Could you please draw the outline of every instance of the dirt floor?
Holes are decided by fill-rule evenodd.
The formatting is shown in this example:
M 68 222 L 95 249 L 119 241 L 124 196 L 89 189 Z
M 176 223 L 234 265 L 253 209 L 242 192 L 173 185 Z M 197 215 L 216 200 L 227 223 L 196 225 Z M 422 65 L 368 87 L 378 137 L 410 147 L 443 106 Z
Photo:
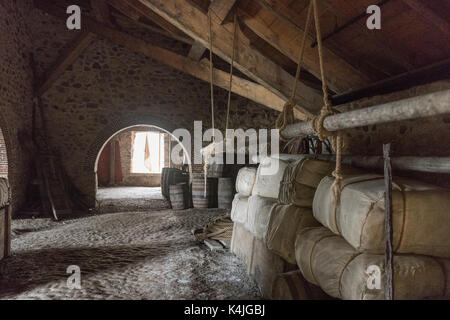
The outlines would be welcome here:
M 195 242 L 190 232 L 192 228 L 199 226 L 225 212 L 217 209 L 204 210 L 191 209 L 179 212 L 168 210 L 148 212 L 136 212 L 118 213 L 89 216 L 61 222 L 54 222 L 48 219 L 14 220 L 13 225 L 12 257 L 0 262 L 0 299 L 259 299 L 260 295 L 255 283 L 245 272 L 245 267 L 240 260 L 228 251 L 212 252 L 203 245 Z M 81 289 L 68 289 L 67 282 L 69 275 L 66 271 L 69 265 L 78 265 L 81 269 Z
M 109 188 L 99 188 L 97 194 L 97 211 L 101 213 L 105 213 L 124 212 L 157 210 L 170 209 L 170 202 L 164 199 L 161 193 L 161 188 L 157 187 L 113 187 Z

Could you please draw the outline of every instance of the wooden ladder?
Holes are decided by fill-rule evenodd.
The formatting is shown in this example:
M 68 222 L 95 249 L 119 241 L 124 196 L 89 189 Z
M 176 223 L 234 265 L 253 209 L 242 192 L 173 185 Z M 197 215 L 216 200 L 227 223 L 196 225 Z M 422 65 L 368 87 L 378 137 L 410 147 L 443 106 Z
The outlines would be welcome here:
M 52 215 L 55 220 L 58 220 L 60 216 L 66 216 L 72 213 L 71 203 L 69 199 L 64 181 L 62 175 L 62 169 L 59 164 L 55 161 L 55 156 L 47 153 L 43 153 L 38 156 L 36 165 L 38 173 L 40 195 L 42 204 L 43 211 Z

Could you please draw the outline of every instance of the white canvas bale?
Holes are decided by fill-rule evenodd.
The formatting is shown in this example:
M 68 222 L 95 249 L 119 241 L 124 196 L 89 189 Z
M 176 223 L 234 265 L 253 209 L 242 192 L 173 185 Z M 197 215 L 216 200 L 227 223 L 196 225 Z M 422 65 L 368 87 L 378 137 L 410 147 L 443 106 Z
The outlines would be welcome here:
M 253 188 L 255 183 L 256 177 L 257 168 L 245 167 L 241 169 L 240 169 L 237 176 L 236 181 L 236 192 L 244 196 L 250 196 L 252 193 Z
M 276 203 L 276 200 L 271 198 L 266 198 L 254 195 L 249 197 L 248 206 L 248 217 L 246 227 L 256 238 L 261 240 L 265 239 L 266 234 L 270 216 L 272 209 Z
M 305 228 L 319 226 L 321 225 L 315 220 L 312 214 L 312 210 L 308 208 L 303 208 L 292 205 L 285 205 L 277 204 L 272 210 L 270 217 L 266 235 L 266 242 L 268 249 L 279 255 L 288 262 L 294 264 L 296 263 L 295 254 L 295 242 L 298 232 Z
M 335 209 L 336 200 L 332 189 L 333 177 L 326 177 L 321 181 L 315 196 L 313 206 L 314 217 L 325 226 L 335 233 L 340 235 L 359 251 L 378 254 L 384 253 L 385 244 L 384 231 L 385 201 L 384 196 L 385 188 L 383 176 L 366 174 L 344 178 L 341 191 L 340 206 Z M 450 222 L 450 190 L 403 178 L 394 178 L 392 199 L 393 209 L 393 224 L 394 232 L 393 237 L 394 249 L 395 253 L 409 253 L 420 254 L 450 258 L 450 234 L 449 230 Z
M 384 255 L 367 254 L 358 252 L 341 237 L 322 227 L 305 229 L 300 232 L 296 242 L 296 258 L 300 269 L 306 280 L 321 287 L 324 291 L 332 297 L 351 300 L 367 299 L 371 300 L 384 299 L 384 284 L 385 280 L 384 265 Z M 407 299 L 423 299 L 431 297 L 442 297 L 448 294 L 449 279 L 447 277 L 450 265 L 449 260 L 437 259 L 432 257 L 415 255 L 395 255 L 394 260 L 394 298 L 398 300 Z M 380 273 L 379 289 L 376 289 L 378 283 L 369 281 L 371 276 L 370 268 L 378 268 Z M 369 288 L 368 283 L 376 286 Z
M 265 157 L 267 158 L 262 159 L 257 171 L 256 179 L 252 195 L 258 195 L 262 197 L 277 199 L 279 193 L 280 183 L 282 180 L 284 172 L 290 162 L 270 157 Z
M 230 249 L 232 253 L 233 253 L 241 259 L 247 267 L 247 273 L 250 274 L 250 270 L 253 252 L 254 242 L 254 237 L 249 231 L 245 229 L 244 225 L 240 223 L 234 223 Z
M 248 214 L 248 201 L 249 197 L 243 196 L 239 194 L 236 194 L 232 203 L 231 218 L 233 222 L 235 222 L 243 224 L 247 224 Z

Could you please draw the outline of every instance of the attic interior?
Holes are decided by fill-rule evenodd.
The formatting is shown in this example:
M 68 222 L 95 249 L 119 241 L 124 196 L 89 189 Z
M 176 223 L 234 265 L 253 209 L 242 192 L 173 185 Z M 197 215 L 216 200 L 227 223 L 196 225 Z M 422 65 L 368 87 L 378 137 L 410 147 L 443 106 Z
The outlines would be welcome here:
M 447 300 L 450 295 L 450 0 L 107 0 L 0 0 L 0 300 L 44 299 L 101 300 Z M 243 146 L 228 149 L 242 138 Z

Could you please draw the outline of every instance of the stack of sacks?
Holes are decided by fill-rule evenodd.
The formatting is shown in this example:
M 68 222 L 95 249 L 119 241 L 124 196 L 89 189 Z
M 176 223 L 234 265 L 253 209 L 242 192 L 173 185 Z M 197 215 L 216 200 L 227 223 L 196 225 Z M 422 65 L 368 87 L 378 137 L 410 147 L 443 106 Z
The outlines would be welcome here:
M 326 293 L 336 298 L 349 299 L 384 299 L 384 255 L 385 247 L 384 224 L 385 209 L 384 196 L 385 187 L 383 175 L 363 174 L 345 177 L 342 182 L 340 200 L 338 206 L 333 190 L 333 177 L 326 177 L 320 182 L 315 195 L 313 205 L 314 216 L 324 227 L 310 228 L 300 231 L 295 246 L 296 260 L 305 278 L 309 281 L 320 286 Z M 448 230 L 450 219 L 448 212 L 450 205 L 450 191 L 412 180 L 394 178 L 392 200 L 393 208 L 393 240 L 395 256 L 394 261 L 394 299 L 420 299 L 449 295 L 447 286 L 450 263 L 450 253 L 450 234 Z M 380 289 L 372 289 L 367 282 L 374 280 L 372 272 L 377 270 L 381 271 Z
M 256 168 L 243 167 L 238 173 L 236 180 L 236 194 L 232 204 L 231 218 L 234 223 L 233 233 L 231 243 L 231 251 L 243 260 L 248 268 L 248 272 L 250 271 L 250 267 L 253 249 L 254 236 L 249 231 L 245 229 L 245 225 L 247 222 L 249 198 L 252 192 L 256 177 Z
M 258 240 L 264 240 L 266 233 L 271 211 L 277 202 L 279 192 L 280 184 L 283 178 L 284 173 L 290 162 L 273 157 L 267 157 L 262 159 L 257 171 L 255 184 L 253 190 L 252 196 L 249 198 L 248 217 L 246 227 Z
M 277 255 L 268 250 L 265 241 L 266 234 L 272 210 L 277 202 L 280 184 L 285 170 L 291 162 L 279 159 L 279 157 L 267 157 L 262 160 L 258 168 L 256 179 L 252 195 L 249 199 L 248 212 L 248 217 L 246 229 L 250 231 L 255 238 L 250 268 L 250 275 L 254 278 L 258 285 L 264 298 L 271 299 L 273 282 L 278 274 L 297 269 L 296 263 L 290 264 Z
M 334 163 L 312 159 L 303 158 L 287 166 L 279 190 L 278 200 L 279 204 L 274 207 L 270 215 L 270 220 L 267 228 L 266 241 L 268 248 L 290 263 L 296 263 L 295 256 L 295 242 L 298 232 L 304 228 L 317 226 L 321 225 L 313 218 L 312 212 L 312 208 L 315 191 L 320 182 L 325 176 L 330 174 L 334 171 L 335 167 Z M 342 167 L 344 175 L 362 172 L 361 170 L 346 166 Z
M 289 272 L 280 274 L 276 276 L 273 283 L 272 290 L 271 299 L 276 300 L 327 300 L 331 298 L 324 293 L 321 288 L 306 281 L 302 275 L 301 271 L 297 270 Z
M 296 243 L 296 256 L 299 267 L 306 280 L 321 287 L 329 295 L 336 298 L 354 300 L 384 300 L 384 285 L 385 281 L 383 268 L 384 262 L 384 255 L 371 254 L 358 252 L 341 237 L 322 227 L 304 229 L 299 233 Z M 394 260 L 394 299 L 423 299 L 431 297 L 440 297 L 448 294 L 450 264 L 450 260 L 417 255 L 395 255 Z M 381 276 L 378 282 L 379 290 L 373 277 L 377 274 L 376 269 L 380 270 Z M 375 287 L 367 285 L 371 282 Z
M 345 178 L 342 182 L 342 189 L 340 199 L 340 206 L 336 206 L 336 200 L 333 193 L 332 186 L 334 179 L 330 177 L 324 178 L 318 187 L 314 201 L 314 217 L 333 232 L 340 235 L 358 251 L 380 254 L 384 254 L 385 246 L 384 227 L 385 205 L 384 198 L 385 186 L 383 176 L 366 174 Z M 449 212 L 450 204 L 450 190 L 444 189 L 417 181 L 401 178 L 394 178 L 393 183 L 392 203 L 393 211 L 393 244 L 395 252 L 419 254 L 450 258 L 450 216 Z
M 277 275 L 298 269 L 297 265 L 288 263 L 277 255 L 268 250 L 264 242 L 258 239 L 254 239 L 252 255 L 249 274 L 256 282 L 261 292 L 262 296 L 266 299 L 273 299 L 272 294 L 274 281 Z
M 247 267 L 247 273 L 250 274 L 250 270 L 253 252 L 254 242 L 254 238 L 252 234 L 246 230 L 243 224 L 239 223 L 234 223 L 232 236 L 230 248 L 231 252 L 237 256 L 244 262 Z
M 245 167 L 239 170 L 236 180 L 236 190 L 237 192 L 234 199 L 232 203 L 231 218 L 233 222 L 243 224 L 245 225 L 247 222 L 248 206 L 248 200 L 252 193 L 255 182 L 257 169 L 255 168 Z

